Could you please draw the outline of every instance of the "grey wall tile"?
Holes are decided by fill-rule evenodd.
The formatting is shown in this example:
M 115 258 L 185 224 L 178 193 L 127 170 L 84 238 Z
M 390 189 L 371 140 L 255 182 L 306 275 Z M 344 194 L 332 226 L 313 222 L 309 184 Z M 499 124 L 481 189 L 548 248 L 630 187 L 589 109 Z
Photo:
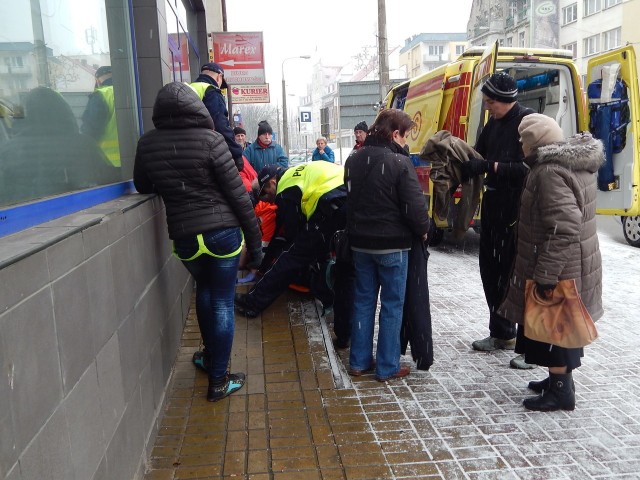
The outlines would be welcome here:
M 12 371 L 12 387 L 9 394 L 10 398 L 9 404 L 14 422 L 16 451 L 21 452 L 32 439 L 62 400 L 62 386 L 58 348 L 54 325 L 51 293 L 49 289 L 44 289 L 4 315 L 2 326 L 2 344 L 6 367 L 6 371 Z
M 16 464 L 18 457 L 18 451 L 15 444 L 15 434 L 14 421 L 10 404 L 10 392 L 13 387 L 14 377 L 14 369 L 12 363 L 7 357 L 7 347 L 4 343 L 5 339 L 3 334 L 0 338 L 0 428 L 0 478 L 4 478 L 8 471 Z M 8 314 L 0 315 L 0 332 L 4 332 Z
M 49 282 L 49 273 L 46 258 L 46 253 L 41 251 L 27 257 L 20 261 L 0 270 L 0 300 L 0 313 L 5 311 L 35 292 L 36 292 Z
M 64 401 L 64 408 L 66 413 L 71 449 L 71 462 L 76 479 L 88 479 L 92 477 L 98 467 L 105 450 L 106 444 L 102 424 L 96 420 L 100 417 L 100 403 L 96 400 L 100 398 L 101 391 L 98 384 L 98 374 L 94 363 L 86 371 Z
M 124 215 L 120 212 L 116 212 L 109 215 L 104 219 L 103 223 L 105 223 L 107 227 L 108 233 L 108 239 L 110 244 L 115 243 L 126 235 L 126 227 L 124 219 Z
M 115 333 L 120 322 L 115 306 L 115 291 L 113 283 L 113 277 L 110 250 L 104 249 L 86 262 L 87 284 L 90 306 L 91 304 L 90 315 L 91 323 L 95 340 L 96 350 L 100 350 L 103 346 Z
M 14 467 L 8 473 L 6 477 L 5 476 L 5 480 L 23 480 L 24 477 L 23 477 L 21 473 L 19 464 L 17 462 Z M 1 469 L 0 468 L 0 473 L 2 473 Z
M 152 378 L 153 386 L 153 404 L 155 408 L 159 408 L 168 378 L 165 378 L 163 366 L 163 354 L 170 356 L 169 352 L 163 352 L 161 337 L 158 337 L 158 339 L 151 351 L 151 360 L 150 364 L 151 368 L 150 374 Z
M 57 280 L 52 285 L 56 331 L 58 341 L 64 391 L 68 393 L 92 362 L 96 354 L 95 341 L 91 318 L 89 291 L 85 264 Z
M 53 479 L 80 480 L 74 473 L 71 460 L 71 449 L 67 424 L 64 409 L 57 409 L 28 447 L 20 458 L 20 468 L 24 479 Z
M 107 478 L 112 479 L 131 479 L 140 462 L 144 444 L 144 430 L 142 424 L 142 415 L 140 395 L 140 390 L 137 388 L 126 408 L 123 416 L 117 427 L 113 437 L 107 449 Z
M 109 244 L 109 240 L 108 221 L 102 221 L 101 223 L 93 226 L 82 231 L 82 236 L 85 258 L 89 258 L 108 246 Z
M 154 421 L 156 416 L 155 413 L 157 409 L 154 398 L 154 386 L 151 362 L 142 371 L 140 377 L 140 389 L 139 389 L 142 408 L 142 416 L 143 414 L 142 424 L 144 428 L 149 429 Z
M 61 241 L 54 244 L 46 250 L 46 256 L 49 269 L 49 273 L 51 281 L 55 280 L 80 264 L 84 259 L 84 249 L 81 235 L 73 235 L 70 237 L 66 238 Z
M 92 480 L 111 480 L 107 475 L 107 473 L 106 452 L 104 457 L 103 456 L 97 470 L 96 471 L 91 479 Z
M 133 313 L 123 321 L 118 330 L 117 334 L 120 356 L 120 361 L 122 374 L 123 390 L 124 397 L 126 402 L 130 401 L 130 398 L 139 382 L 139 378 L 142 367 L 139 358 L 139 350 L 136 329 L 136 318 L 134 313 Z
M 98 354 L 96 359 L 98 386 L 99 390 L 98 395 L 103 428 L 107 442 L 112 438 L 115 428 L 125 409 L 125 399 L 123 385 L 121 360 L 120 355 L 120 349 L 117 335 L 114 335 L 111 339 Z
M 131 312 L 134 306 L 136 299 L 135 291 L 140 287 L 133 288 L 134 276 L 132 270 L 135 263 L 130 253 L 128 238 L 123 237 L 110 247 L 110 255 L 112 266 L 114 291 L 115 293 L 115 305 L 118 318 L 126 318 Z

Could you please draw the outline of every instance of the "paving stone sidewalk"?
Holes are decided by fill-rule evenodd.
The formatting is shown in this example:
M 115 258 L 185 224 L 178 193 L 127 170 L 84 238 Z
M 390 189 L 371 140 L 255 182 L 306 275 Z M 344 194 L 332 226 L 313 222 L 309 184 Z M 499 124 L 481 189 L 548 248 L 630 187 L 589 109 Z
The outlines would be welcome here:
M 320 318 L 314 301 L 303 295 L 288 291 L 257 320 L 238 316 L 231 369 L 248 372 L 246 387 L 219 403 L 206 403 L 206 376 L 191 365 L 191 355 L 199 346 L 199 333 L 192 309 L 184 335 L 157 440 L 151 455 L 146 480 L 233 478 L 287 480 L 338 479 L 640 479 L 640 333 L 637 325 L 640 306 L 640 251 L 602 236 L 605 316 L 598 324 L 600 338 L 586 349 L 582 367 L 575 372 L 577 406 L 574 412 L 531 413 L 521 406 L 522 399 L 533 394 L 525 388 L 529 380 L 543 378 L 547 372 L 540 368 L 524 371 L 508 368 L 513 352 L 475 353 L 469 344 L 487 335 L 488 314 L 477 267 L 477 235 L 468 233 L 462 246 L 446 242 L 430 251 L 429 276 L 436 362 L 428 372 L 413 371 L 406 379 L 380 384 L 370 375 L 352 379 L 346 374 L 348 351 L 334 352 L 330 339 L 331 318 Z M 412 364 L 409 354 L 402 361 Z

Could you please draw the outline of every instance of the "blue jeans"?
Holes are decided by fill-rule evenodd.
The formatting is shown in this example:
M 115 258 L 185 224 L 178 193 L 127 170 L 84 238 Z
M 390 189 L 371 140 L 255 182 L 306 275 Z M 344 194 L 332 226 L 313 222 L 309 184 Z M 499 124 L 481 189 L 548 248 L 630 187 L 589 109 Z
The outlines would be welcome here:
M 406 285 L 408 260 L 408 251 L 383 254 L 375 254 L 353 251 L 353 257 L 356 277 L 351 336 L 350 365 L 351 369 L 366 370 L 371 366 L 373 359 L 373 340 L 376 309 L 379 291 L 381 304 L 376 357 L 376 377 L 387 378 L 398 372 L 400 368 L 400 334 Z
M 207 369 L 210 377 L 217 380 L 226 376 L 233 340 L 235 327 L 234 306 L 234 296 L 240 254 L 226 258 L 217 258 L 204 253 L 192 261 L 182 261 L 196 281 L 196 311 L 198 323 L 207 355 Z M 203 234 L 204 243 L 211 252 L 217 255 L 227 255 L 238 249 L 242 240 L 241 230 L 237 227 L 210 231 Z M 198 249 L 196 236 L 174 241 L 174 248 L 180 258 L 190 258 Z

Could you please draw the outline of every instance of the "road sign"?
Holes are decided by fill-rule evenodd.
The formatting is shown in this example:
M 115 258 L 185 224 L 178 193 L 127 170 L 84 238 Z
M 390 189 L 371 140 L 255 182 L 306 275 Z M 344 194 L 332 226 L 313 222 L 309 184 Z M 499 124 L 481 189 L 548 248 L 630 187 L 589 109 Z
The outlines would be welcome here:
M 269 87 L 268 83 L 263 85 L 247 85 L 231 86 L 230 88 L 234 104 L 266 103 L 270 103 Z
M 300 133 L 307 134 L 312 134 L 313 132 L 311 109 L 310 107 L 299 107 L 299 117 Z
M 212 48 L 213 61 L 221 65 L 225 71 L 225 78 L 229 85 L 258 85 L 266 83 L 265 77 L 264 56 L 263 52 L 264 48 L 262 32 L 212 32 L 212 36 L 213 50 Z

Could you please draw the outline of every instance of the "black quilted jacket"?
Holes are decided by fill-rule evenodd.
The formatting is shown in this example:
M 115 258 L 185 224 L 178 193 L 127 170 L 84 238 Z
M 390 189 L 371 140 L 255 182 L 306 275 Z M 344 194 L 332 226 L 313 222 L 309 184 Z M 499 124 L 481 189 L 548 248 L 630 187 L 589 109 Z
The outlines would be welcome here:
M 213 130 L 213 122 L 205 106 L 189 86 L 175 81 L 163 87 L 158 94 L 153 108 L 153 121 L 156 129 L 145 133 L 138 142 L 134 168 L 134 184 L 139 193 L 159 193 L 165 203 L 169 235 L 170 239 L 178 239 L 217 229 L 241 226 L 249 252 L 261 250 L 261 235 L 250 199 L 223 136 Z

